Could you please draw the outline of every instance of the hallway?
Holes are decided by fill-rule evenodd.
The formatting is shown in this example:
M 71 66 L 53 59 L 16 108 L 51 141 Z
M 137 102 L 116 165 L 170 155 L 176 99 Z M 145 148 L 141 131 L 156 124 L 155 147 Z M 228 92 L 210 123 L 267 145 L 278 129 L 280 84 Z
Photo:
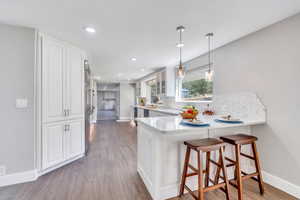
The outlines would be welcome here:
M 115 200 L 119 199 L 126 200 L 152 200 L 136 170 L 136 132 L 135 128 L 130 127 L 128 123 L 119 123 L 111 121 L 103 121 L 96 125 L 96 129 L 93 133 L 91 140 L 92 140 L 89 154 L 80 160 L 41 177 L 36 182 L 22 184 L 0 188 L 0 200 Z M 257 186 L 249 182 L 247 186 L 246 196 L 245 200 L 293 200 L 296 199 L 272 187 L 266 185 L 266 193 L 264 197 L 259 196 Z M 219 191 L 211 192 L 206 195 L 206 200 L 221 200 L 225 198 L 224 194 Z M 232 187 L 232 200 L 236 199 L 235 192 Z M 184 198 L 184 200 L 192 199 L 189 195 Z

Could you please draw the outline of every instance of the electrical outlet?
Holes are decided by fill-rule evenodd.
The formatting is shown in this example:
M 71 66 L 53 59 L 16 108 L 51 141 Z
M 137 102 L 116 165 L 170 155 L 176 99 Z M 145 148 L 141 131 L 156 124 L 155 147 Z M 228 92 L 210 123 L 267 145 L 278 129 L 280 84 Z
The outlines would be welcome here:
M 6 168 L 3 164 L 1 167 L 0 165 L 0 176 L 4 176 L 6 173 Z

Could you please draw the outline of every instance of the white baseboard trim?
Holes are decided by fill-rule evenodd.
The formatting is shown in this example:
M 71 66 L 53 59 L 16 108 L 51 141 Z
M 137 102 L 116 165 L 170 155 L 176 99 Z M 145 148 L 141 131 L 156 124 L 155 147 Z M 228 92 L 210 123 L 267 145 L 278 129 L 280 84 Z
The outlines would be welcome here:
M 300 186 L 298 186 L 287 181 L 283 179 L 273 175 L 267 172 L 263 171 L 263 178 L 264 182 L 272 186 L 289 194 L 297 198 L 298 199 L 300 199 Z
M 120 119 L 115 121 L 119 122 L 128 122 L 132 120 L 130 117 L 120 117 Z
M 287 181 L 283 179 L 263 171 L 263 178 L 264 182 L 274 187 L 291 195 L 298 199 L 300 199 L 300 186 L 298 186 Z M 175 184 L 167 186 L 162 187 L 159 192 L 159 194 L 155 195 L 153 190 L 151 181 L 146 177 L 143 171 L 139 166 L 137 170 L 145 185 L 154 200 L 163 200 L 171 198 L 177 196 L 179 191 L 179 184 Z M 196 190 L 197 188 L 197 184 L 195 180 L 191 180 L 190 185 L 189 183 L 190 188 Z
M 152 187 L 152 183 L 148 177 L 146 177 L 144 172 L 141 167 L 140 168 L 138 164 L 137 171 L 138 173 L 142 179 L 148 191 L 153 199 L 154 200 L 158 200 L 155 196 L 152 189 L 153 189 Z
M 38 177 L 46 174 L 59 168 L 71 163 L 72 162 L 73 162 L 85 156 L 85 154 L 83 153 L 79 155 L 64 162 L 56 165 L 52 167 L 42 170 L 38 172 L 37 173 Z
M 298 199 L 300 199 L 300 186 L 298 186 L 287 181 L 283 179 L 273 175 L 264 171 L 263 172 L 263 178 L 264 182 L 274 187 L 291 195 Z M 179 184 L 175 184 L 165 187 L 163 187 L 160 192 L 161 194 L 161 199 L 166 199 L 174 197 L 177 195 L 178 195 L 179 189 Z M 197 190 L 197 186 L 196 182 L 193 182 L 191 185 L 191 189 Z
M 83 155 L 85 154 L 81 154 L 77 156 L 62 163 L 51 168 L 47 169 L 43 171 L 38 172 L 37 170 L 34 170 L 22 172 L 0 176 L 0 187 L 12 185 L 16 184 L 29 182 L 37 180 L 38 178 L 39 177 L 58 168 L 59 168 L 72 162 L 85 156 Z
M 38 176 L 36 170 L 30 170 L 32 171 L 27 171 L 23 172 L 15 173 L 2 176 L 0 176 L 0 187 L 17 184 L 22 183 L 29 182 L 37 180 Z
M 179 193 L 179 189 L 180 183 L 176 184 L 174 184 L 162 187 L 159 190 L 155 191 L 153 187 L 153 185 L 151 181 L 146 175 L 141 167 L 138 164 L 137 171 L 145 185 L 153 200 L 165 200 L 171 198 L 177 197 Z M 188 180 L 188 185 L 192 190 L 196 190 L 198 189 L 197 180 L 196 178 L 192 178 L 189 182 Z M 186 193 L 187 193 L 186 189 L 185 192 Z

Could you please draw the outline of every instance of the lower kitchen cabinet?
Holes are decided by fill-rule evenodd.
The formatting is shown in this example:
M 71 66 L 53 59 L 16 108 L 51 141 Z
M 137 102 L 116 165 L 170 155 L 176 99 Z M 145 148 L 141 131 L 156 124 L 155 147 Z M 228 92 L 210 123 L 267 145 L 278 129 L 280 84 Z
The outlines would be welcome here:
M 66 132 L 65 138 L 66 144 L 65 142 L 66 150 L 65 157 L 68 159 L 72 158 L 81 154 L 84 153 L 84 127 L 83 120 L 79 120 L 77 121 L 72 121 L 68 123 L 67 122 L 68 129 Z
M 43 155 L 42 162 L 42 166 L 43 170 L 53 167 L 57 165 L 62 164 L 70 159 L 80 155 L 84 153 L 84 122 L 83 118 L 78 120 L 74 120 L 58 122 L 46 124 L 43 126 L 42 143 L 43 141 L 42 148 Z

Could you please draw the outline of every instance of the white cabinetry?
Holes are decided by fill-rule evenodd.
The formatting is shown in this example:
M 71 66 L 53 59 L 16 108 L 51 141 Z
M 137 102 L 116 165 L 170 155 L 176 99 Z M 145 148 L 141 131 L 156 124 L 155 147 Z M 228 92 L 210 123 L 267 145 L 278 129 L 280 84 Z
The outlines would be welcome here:
M 42 136 L 43 140 L 42 144 L 43 148 L 43 165 L 42 163 L 43 168 L 47 168 L 54 165 L 58 164 L 64 160 L 64 125 L 61 123 L 51 123 L 53 124 L 45 125 L 43 127 L 43 134 Z
M 42 88 L 43 98 L 43 122 L 51 122 L 63 120 L 70 118 L 83 117 L 84 97 L 84 86 L 83 88 L 84 80 L 84 70 L 83 66 L 84 62 L 84 54 L 81 50 L 69 45 L 67 45 L 59 41 L 49 37 L 44 36 L 42 40 L 42 70 L 43 74 L 42 76 L 43 84 Z
M 160 72 L 156 74 L 156 92 L 157 96 L 161 95 L 161 73 Z
M 66 53 L 65 46 L 61 44 L 57 41 L 48 37 L 47 39 L 43 39 L 42 44 L 42 74 L 43 72 L 42 79 L 42 84 L 43 90 L 42 88 L 43 110 L 43 122 L 47 122 L 63 120 L 65 116 L 66 112 L 65 104 L 66 104 L 64 96 L 65 92 L 65 63 L 66 65 L 65 58 Z
M 136 97 L 140 97 L 141 95 L 141 82 L 137 82 L 136 85 Z
M 164 95 L 166 95 L 166 71 L 162 71 L 161 74 L 161 93 L 162 97 Z
M 84 58 L 85 60 L 84 54 L 80 49 L 73 47 L 71 47 L 67 49 L 67 53 L 66 78 L 66 108 L 68 117 L 73 118 L 79 117 L 83 117 L 84 111 L 84 86 L 83 88 L 84 80 Z
M 65 155 L 66 159 L 69 159 L 81 154 L 84 153 L 84 134 L 82 134 L 84 131 L 84 127 L 83 120 L 75 120 L 66 124 L 66 130 L 65 141 L 66 139 L 65 147 L 66 151 Z
M 79 155 L 83 153 L 84 147 L 84 135 L 82 134 L 84 130 L 83 120 L 80 119 L 78 120 L 62 122 L 57 122 L 51 123 L 44 125 L 43 132 L 43 168 L 46 169 L 61 163 L 66 160 L 70 159 Z
M 85 138 L 84 127 L 84 66 L 85 54 L 82 50 L 67 43 L 48 36 L 43 34 L 39 35 L 40 44 L 39 48 L 40 50 L 39 54 L 41 63 L 41 111 L 42 115 L 41 122 L 42 129 L 41 161 L 41 171 L 48 171 L 66 163 L 84 153 Z
M 157 73 L 156 76 L 156 84 L 157 94 L 158 96 L 162 96 L 166 95 L 166 71 L 164 70 L 162 71 Z

